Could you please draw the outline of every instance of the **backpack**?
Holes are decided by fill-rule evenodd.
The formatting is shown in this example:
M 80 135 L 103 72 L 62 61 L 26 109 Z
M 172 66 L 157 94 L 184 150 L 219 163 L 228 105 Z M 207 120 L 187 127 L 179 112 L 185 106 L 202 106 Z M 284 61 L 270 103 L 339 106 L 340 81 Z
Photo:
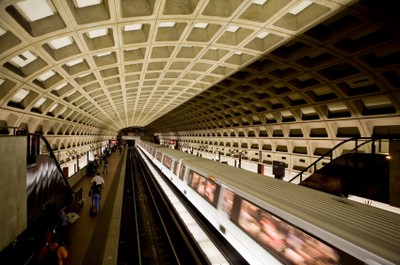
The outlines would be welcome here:
M 59 244 L 56 249 L 53 252 L 49 246 L 46 246 L 47 248 L 48 253 L 47 254 L 43 259 L 41 264 L 46 265 L 58 265 L 58 257 L 57 252 L 60 246 Z
M 96 194 L 101 194 L 102 189 L 102 185 L 97 185 L 93 184 L 92 189 L 92 191 L 91 195 Z

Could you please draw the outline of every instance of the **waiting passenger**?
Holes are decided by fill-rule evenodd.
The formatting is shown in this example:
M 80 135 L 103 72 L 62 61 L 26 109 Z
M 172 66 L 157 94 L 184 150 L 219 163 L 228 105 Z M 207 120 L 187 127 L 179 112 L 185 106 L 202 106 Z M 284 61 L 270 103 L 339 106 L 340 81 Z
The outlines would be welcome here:
M 101 173 L 105 174 L 104 173 L 108 174 L 109 163 L 108 162 L 108 158 L 105 156 L 103 160 L 104 164 L 103 172 Z
M 68 257 L 68 252 L 66 248 L 59 242 L 57 234 L 52 232 L 53 231 L 49 231 L 47 232 L 46 233 L 46 245 L 42 247 L 38 257 L 39 261 L 39 264 L 48 265 L 62 265 L 64 260 Z
M 97 214 L 100 208 L 100 203 L 102 191 L 104 187 L 104 183 L 105 183 L 104 179 L 97 173 L 95 177 L 93 177 L 91 181 L 91 185 L 89 193 L 89 196 L 93 197 L 92 198 L 92 204 L 90 208 L 90 213 L 93 214 Z

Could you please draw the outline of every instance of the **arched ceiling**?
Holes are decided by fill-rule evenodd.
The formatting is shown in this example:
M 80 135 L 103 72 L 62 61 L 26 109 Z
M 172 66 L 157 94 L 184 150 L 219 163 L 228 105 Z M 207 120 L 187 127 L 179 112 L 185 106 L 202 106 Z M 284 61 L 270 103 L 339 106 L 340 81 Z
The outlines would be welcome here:
M 66 134 L 114 134 L 124 127 L 150 127 L 156 131 L 208 129 L 274 123 L 279 125 L 288 122 L 330 122 L 329 127 L 339 123 L 349 127 L 355 122 L 364 126 L 399 125 L 399 89 L 400 85 L 398 29 L 396 23 L 369 6 L 373 1 L 331 0 L 133 0 L 39 0 L 16 1 L 3 0 L 0 5 L 0 121 L 10 126 L 28 124 L 29 130 Z

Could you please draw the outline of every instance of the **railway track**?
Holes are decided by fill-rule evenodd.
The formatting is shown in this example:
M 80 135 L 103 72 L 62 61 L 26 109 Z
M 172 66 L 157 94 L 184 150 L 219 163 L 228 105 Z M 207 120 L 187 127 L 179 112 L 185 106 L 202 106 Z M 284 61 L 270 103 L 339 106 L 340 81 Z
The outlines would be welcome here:
M 185 264 L 209 264 L 191 237 L 181 226 L 180 220 L 160 189 L 145 168 L 141 164 L 140 157 L 132 148 L 128 155 L 127 167 L 124 188 L 123 208 L 122 212 L 118 259 L 118 264 L 160 264 L 164 265 Z

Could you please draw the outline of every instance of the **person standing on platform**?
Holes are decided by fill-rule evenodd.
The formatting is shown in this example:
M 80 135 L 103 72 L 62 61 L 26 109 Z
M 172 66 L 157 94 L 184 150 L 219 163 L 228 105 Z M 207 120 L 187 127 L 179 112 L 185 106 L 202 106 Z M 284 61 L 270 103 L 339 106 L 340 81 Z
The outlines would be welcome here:
M 104 179 L 101 177 L 99 173 L 97 173 L 96 176 L 91 179 L 91 187 L 88 195 L 92 197 L 92 203 L 90 211 L 93 214 L 97 214 L 100 208 L 100 203 L 102 191 L 104 187 L 105 183 Z
M 39 264 L 48 265 L 62 265 L 64 260 L 68 257 L 68 252 L 66 248 L 59 242 L 57 234 L 52 232 L 53 231 L 47 231 L 46 236 L 46 245 L 42 247 L 38 257 L 39 260 Z
M 108 174 L 108 169 L 109 165 L 107 156 L 105 156 L 103 160 L 104 165 L 103 172 L 101 173 L 105 174 L 104 173 Z

